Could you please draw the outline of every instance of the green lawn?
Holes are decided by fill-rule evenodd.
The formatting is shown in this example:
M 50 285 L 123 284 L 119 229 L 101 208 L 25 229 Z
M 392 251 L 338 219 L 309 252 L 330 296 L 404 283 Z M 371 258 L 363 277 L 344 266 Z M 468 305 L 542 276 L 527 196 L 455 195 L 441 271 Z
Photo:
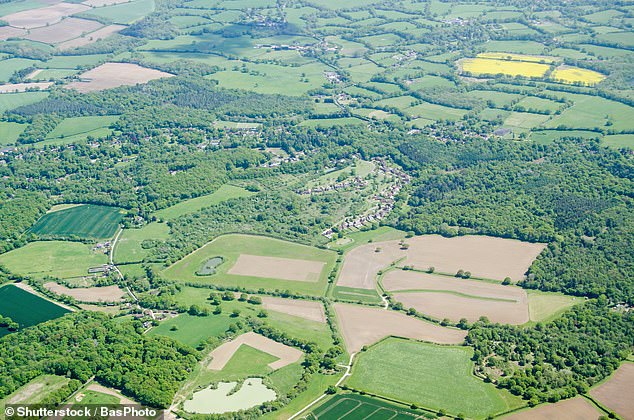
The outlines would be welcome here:
M 118 208 L 98 205 L 82 205 L 47 213 L 38 220 L 30 230 L 33 233 L 42 237 L 67 237 L 74 236 L 89 239 L 100 239 L 111 238 L 115 233 L 118 227 L 122 217 L 122 210 Z
M 183 215 L 195 212 L 199 210 L 219 203 L 228 200 L 235 198 L 245 197 L 254 194 L 243 188 L 227 184 L 225 184 L 213 193 L 184 201 L 170 207 L 154 212 L 153 215 L 160 219 L 167 220 L 174 219 Z
M 87 275 L 88 268 L 107 264 L 108 258 L 103 252 L 93 252 L 90 245 L 77 242 L 59 241 L 41 241 L 39 242 L 32 242 L 22 247 L 0 255 L 0 264 L 5 265 L 12 273 L 40 278 L 50 276 L 61 278 L 77 277 Z
M 60 317 L 70 311 L 54 303 L 22 289 L 16 286 L 10 284 L 0 288 L 0 315 L 9 317 L 20 325 L 20 328 L 24 328 L 38 324 L 52 319 Z M 0 337 L 7 334 L 9 331 L 4 328 L 0 328 Z
M 435 410 L 443 409 L 453 415 L 462 414 L 470 418 L 481 418 L 503 412 L 522 405 L 521 400 L 507 392 L 496 389 L 494 385 L 485 383 L 472 375 L 473 364 L 470 359 L 473 351 L 469 347 L 442 346 L 393 338 L 389 338 L 372 347 L 367 351 L 360 354 L 354 364 L 352 377 L 345 383 L 350 387 Z
M 279 289 L 314 295 L 322 295 L 327 283 L 327 277 L 333 267 L 336 257 L 334 252 L 271 238 L 258 236 L 230 234 L 219 237 L 204 246 L 166 269 L 162 273 L 165 278 L 176 281 L 235 287 L 243 287 L 256 290 L 262 288 L 269 290 Z M 227 272 L 235 263 L 240 254 L 308 260 L 325 262 L 319 280 L 315 282 L 305 281 L 293 281 L 270 278 L 254 277 L 229 274 Z M 195 274 L 207 260 L 217 256 L 223 257 L 224 262 L 216 268 L 217 274 L 210 276 L 199 276 Z
M 143 248 L 143 241 L 156 240 L 160 241 L 168 239 L 169 235 L 169 226 L 165 223 L 158 223 L 154 222 L 146 225 L 139 229 L 124 229 L 116 245 L 114 255 L 114 262 L 119 263 L 140 262 L 148 255 L 149 249 Z

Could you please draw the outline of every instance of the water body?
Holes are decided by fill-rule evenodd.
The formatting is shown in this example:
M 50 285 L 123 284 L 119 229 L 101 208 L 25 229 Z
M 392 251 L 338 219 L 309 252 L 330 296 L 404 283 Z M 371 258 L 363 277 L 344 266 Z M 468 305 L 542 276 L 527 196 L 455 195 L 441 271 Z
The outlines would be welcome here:
M 240 389 L 235 393 L 228 395 L 236 386 L 238 382 L 220 382 L 216 389 L 206 388 L 194 393 L 192 399 L 184 402 L 184 408 L 186 412 L 201 414 L 219 414 L 237 411 L 243 409 L 248 409 L 268 401 L 274 401 L 277 397 L 275 391 L 267 387 L 263 382 L 262 378 L 247 378 L 243 383 Z

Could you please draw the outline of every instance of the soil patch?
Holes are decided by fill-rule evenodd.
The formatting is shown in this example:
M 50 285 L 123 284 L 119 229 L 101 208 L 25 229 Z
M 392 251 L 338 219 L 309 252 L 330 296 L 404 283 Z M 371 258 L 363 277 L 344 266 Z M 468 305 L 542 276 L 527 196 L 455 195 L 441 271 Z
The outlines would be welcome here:
M 263 296 L 262 299 L 262 305 L 264 309 L 275 311 L 303 318 L 309 320 L 322 323 L 326 323 L 326 319 L 323 306 L 320 302 L 315 301 L 288 299 Z
M 49 282 L 44 284 L 45 288 L 59 295 L 65 295 L 70 296 L 81 302 L 120 302 L 125 295 L 125 292 L 115 285 L 102 287 L 78 288 L 69 288 L 54 282 Z
M 313 282 L 317 282 L 325 264 L 324 262 L 307 260 L 260 256 L 244 254 L 240 254 L 235 264 L 228 270 L 228 274 L 254 277 L 269 278 L 297 281 Z

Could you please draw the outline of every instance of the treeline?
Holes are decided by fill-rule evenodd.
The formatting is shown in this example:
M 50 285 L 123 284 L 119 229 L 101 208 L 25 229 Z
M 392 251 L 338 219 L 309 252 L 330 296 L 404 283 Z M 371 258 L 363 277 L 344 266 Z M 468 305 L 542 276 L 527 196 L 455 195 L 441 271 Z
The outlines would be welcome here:
M 103 314 L 81 311 L 26 329 L 18 334 L 12 334 L 0 339 L 0 354 L 12 356 L 5 358 L 0 366 L 0 399 L 6 396 L 39 375 L 50 374 L 65 376 L 84 382 L 93 376 L 104 385 L 116 388 L 143 404 L 159 408 L 167 408 L 171 403 L 174 395 L 195 366 L 197 361 L 195 351 L 166 338 L 142 335 L 143 329 L 140 322 L 114 320 Z
M 634 312 L 621 313 L 607 307 L 607 299 L 603 296 L 597 300 L 576 306 L 558 319 L 548 324 L 539 323 L 533 327 L 521 327 L 478 322 L 470 329 L 466 341 L 475 349 L 473 359 L 476 363 L 479 374 L 529 401 L 531 405 L 546 401 L 553 402 L 587 392 L 589 388 L 611 374 L 630 353 L 634 344 Z

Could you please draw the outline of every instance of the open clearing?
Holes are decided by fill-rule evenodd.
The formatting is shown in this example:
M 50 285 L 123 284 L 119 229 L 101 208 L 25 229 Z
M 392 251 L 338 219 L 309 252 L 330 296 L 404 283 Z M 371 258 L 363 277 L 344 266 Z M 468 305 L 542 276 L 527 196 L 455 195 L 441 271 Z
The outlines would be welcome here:
M 456 322 L 461 318 L 466 318 L 471 322 L 478 320 L 481 316 L 485 316 L 493 322 L 513 324 L 522 324 L 529 321 L 528 297 L 526 291 L 518 287 L 498 284 L 475 280 L 468 280 L 417 272 L 394 270 L 386 274 L 381 282 L 386 290 L 394 292 L 394 298 L 407 308 L 412 307 L 423 313 L 438 319 L 448 318 Z
M 56 44 L 62 42 L 78 37 L 88 32 L 92 32 L 104 26 L 98 22 L 90 20 L 74 18 L 67 18 L 56 24 L 31 30 L 24 38 L 35 41 L 52 44 Z
M 337 394 L 313 410 L 307 419 L 331 420 L 364 418 L 365 419 L 391 419 L 402 420 L 418 418 L 421 413 L 414 413 L 404 408 L 377 398 L 355 394 Z
M 97 392 L 115 397 L 119 399 L 119 404 L 126 404 L 133 405 L 137 403 L 130 399 L 124 396 L 118 391 L 114 390 L 115 389 L 105 387 L 97 383 L 93 382 L 85 389 Z
M 355 389 L 436 410 L 443 409 L 453 415 L 462 414 L 468 418 L 481 418 L 503 412 L 522 405 L 521 398 L 512 396 L 508 391 L 499 390 L 492 384 L 487 384 L 472 374 L 473 363 L 470 359 L 474 351 L 470 347 L 442 346 L 394 338 L 388 338 L 359 355 L 353 366 L 352 375 L 345 384 Z
M 184 282 L 190 282 L 256 289 L 263 288 L 269 290 L 279 289 L 283 290 L 287 289 L 301 293 L 316 295 L 321 295 L 327 284 L 327 275 L 334 265 L 336 258 L 336 252 L 324 250 L 277 239 L 259 236 L 231 234 L 220 236 L 166 269 L 161 273 L 168 279 Z M 232 274 L 228 272 L 236 263 L 241 255 L 250 255 L 295 260 L 304 260 L 317 263 L 322 267 L 318 281 L 304 281 L 286 280 L 291 277 L 284 266 L 277 266 L 275 271 L 257 272 L 257 276 Z M 216 268 L 216 274 L 208 276 L 201 276 L 196 274 L 208 259 L 218 257 L 223 258 L 223 263 Z
M 21 328 L 32 326 L 52 319 L 60 317 L 69 312 L 67 309 L 15 285 L 10 284 L 0 288 L 0 315 L 6 316 L 19 324 Z M 5 328 L 0 328 L 0 337 L 4 335 L 8 332 Z
M 116 33 L 125 28 L 125 26 L 121 25 L 109 25 L 90 33 L 61 43 L 57 46 L 59 50 L 66 50 L 79 47 L 90 44 L 99 40 L 104 39 L 113 34 Z
M 172 77 L 173 75 L 165 72 L 140 66 L 135 64 L 127 63 L 105 63 L 80 75 L 81 81 L 73 82 L 66 85 L 67 88 L 75 89 L 83 93 L 108 89 L 126 85 L 133 85 L 145 83 L 151 80 L 167 77 Z
M 279 298 L 267 296 L 262 296 L 262 307 L 267 310 L 279 312 L 309 320 L 322 323 L 326 323 L 326 319 L 323 306 L 319 301 L 300 300 Z
M 335 303 L 334 306 L 347 348 L 350 353 L 359 351 L 365 346 L 370 345 L 388 336 L 397 336 L 428 341 L 440 344 L 462 344 L 467 332 L 443 327 L 410 317 L 404 314 L 383 309 L 346 304 Z
M 40 8 L 23 11 L 4 16 L 2 19 L 14 27 L 27 29 L 31 29 L 48 25 L 52 25 L 57 22 L 61 21 L 64 17 L 91 9 L 90 7 L 82 4 L 74 4 L 61 2 L 47 7 Z
M 90 239 L 99 239 L 110 238 L 115 234 L 122 216 L 120 208 L 95 205 L 81 205 L 45 214 L 33 226 L 30 231 L 38 236 L 47 237 L 64 237 L 75 236 Z
M 323 269 L 325 262 L 295 259 L 281 258 L 251 255 L 245 254 L 240 254 L 234 265 L 228 270 L 228 274 L 266 278 L 276 278 L 284 280 L 312 282 L 317 282 Z
M 615 412 L 625 420 L 630 420 L 634 419 L 634 398 L 632 398 L 632 391 L 634 388 L 634 363 L 628 362 L 624 362 L 608 380 L 590 390 L 590 395 L 602 404 Z
M 117 286 L 114 285 L 101 287 L 79 288 L 69 288 L 54 282 L 48 282 L 43 285 L 46 289 L 59 295 L 65 295 L 70 296 L 81 302 L 92 302 L 96 303 L 101 302 L 120 302 L 125 295 L 125 292 Z
M 596 420 L 605 413 L 600 412 L 591 402 L 580 396 L 574 398 L 560 401 L 554 404 L 546 404 L 530 409 L 520 411 L 507 416 L 503 417 L 504 420 L 550 420 L 554 419 L 563 420 Z
M 231 358 L 238 348 L 243 344 L 272 355 L 280 359 L 268 364 L 271 369 L 275 370 L 293 363 L 299 360 L 304 353 L 292 347 L 277 342 L 253 332 L 248 332 L 237 337 L 229 342 L 223 344 L 212 351 L 211 355 L 213 358 L 208 367 L 213 370 L 221 370 Z
M 401 249 L 398 240 L 365 244 L 351 250 L 346 254 L 337 285 L 352 288 L 371 289 L 375 289 L 375 279 L 377 272 L 385 268 L 394 262 L 403 258 L 407 255 L 405 250 Z

